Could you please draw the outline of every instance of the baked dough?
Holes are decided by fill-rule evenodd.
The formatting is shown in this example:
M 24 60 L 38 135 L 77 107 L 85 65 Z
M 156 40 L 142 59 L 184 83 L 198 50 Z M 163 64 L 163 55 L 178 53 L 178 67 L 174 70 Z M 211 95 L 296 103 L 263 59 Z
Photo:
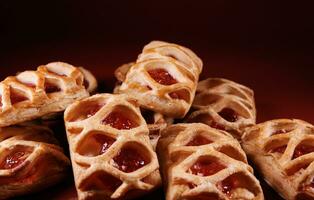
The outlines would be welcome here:
M 243 133 L 244 128 L 254 125 L 256 122 L 256 111 L 254 99 L 254 92 L 250 88 L 226 79 L 218 78 L 209 78 L 199 82 L 194 101 L 192 105 L 192 112 L 187 117 L 186 122 L 200 122 L 208 125 L 214 128 L 224 130 L 232 134 L 235 138 L 239 139 Z
M 248 165 L 246 156 L 239 143 L 226 132 L 212 128 L 204 124 L 198 123 L 192 123 L 190 124 L 178 124 L 169 126 L 163 131 L 157 147 L 157 151 L 159 156 L 161 168 L 163 175 L 163 180 L 165 184 L 166 196 L 166 200 L 187 200 L 204 199 L 227 200 L 231 199 L 246 200 L 259 200 L 264 199 L 262 190 L 258 180 L 254 177 L 252 168 Z
M 145 194 L 158 187 L 161 183 L 158 160 L 156 154 L 151 145 L 148 135 L 148 128 L 144 119 L 141 115 L 140 110 L 135 101 L 126 95 L 98 94 L 88 98 L 78 101 L 73 104 L 66 109 L 64 118 L 65 122 L 76 186 L 79 199 L 130 199 Z
M 293 119 L 278 119 L 269 121 L 259 124 L 247 129 L 242 139 L 243 141 L 243 148 L 262 174 L 267 182 L 284 198 L 288 200 L 309 200 L 314 199 L 314 126 L 304 121 Z
M 32 193 L 43 189 L 53 185 L 66 177 L 70 166 L 70 161 L 64 154 L 62 148 L 57 145 L 57 142 L 50 129 L 39 126 L 14 126 L 10 127 L 0 128 L 0 199 L 4 199 L 21 195 Z
M 118 68 L 115 73 L 116 77 L 122 84 L 115 89 L 115 92 L 128 94 L 137 100 L 142 107 L 170 117 L 183 118 L 188 111 L 194 98 L 197 82 L 202 69 L 202 61 L 190 50 L 184 47 L 174 44 L 158 41 L 153 41 L 144 47 L 142 52 L 135 63 L 129 63 Z
M 88 88 L 91 92 L 95 86 L 95 81 L 87 70 L 83 70 L 84 73 L 78 68 L 66 63 L 58 62 L 54 62 L 46 65 L 39 66 L 37 71 L 25 71 L 15 76 L 8 77 L 0 83 L 0 127 L 3 127 L 38 118 L 48 114 L 59 112 L 65 110 L 65 108 L 76 100 L 89 96 L 88 92 L 84 86 L 84 82 L 88 84 Z M 88 74 L 87 78 L 84 79 L 84 74 Z

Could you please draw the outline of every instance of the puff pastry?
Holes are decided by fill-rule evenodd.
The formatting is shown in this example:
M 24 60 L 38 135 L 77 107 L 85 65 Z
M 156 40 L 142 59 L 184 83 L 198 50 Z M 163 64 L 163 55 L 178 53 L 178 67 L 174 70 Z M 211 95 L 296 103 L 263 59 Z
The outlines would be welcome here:
M 115 74 L 117 78 L 122 84 L 115 89 L 115 92 L 128 94 L 139 101 L 140 106 L 145 108 L 170 117 L 183 118 L 188 111 L 194 98 L 197 82 L 202 69 L 202 61 L 190 50 L 184 47 L 174 44 L 158 41 L 153 41 L 144 47 L 142 52 L 135 63 L 131 63 L 124 65 L 116 70 Z
M 309 200 L 314 199 L 314 126 L 304 121 L 293 119 L 278 119 L 265 122 L 254 126 L 246 130 L 243 136 L 243 147 L 248 155 L 259 169 L 266 181 L 286 199 L 289 200 Z
M 44 127 L 36 126 L 16 126 L 12 127 L 0 128 L 0 199 L 4 199 L 20 195 L 29 194 L 50 186 L 60 181 L 67 176 L 67 173 L 70 166 L 70 161 L 64 154 L 62 148 L 57 145 L 57 142 L 50 130 Z
M 158 187 L 161 183 L 158 160 L 156 154 L 153 150 L 148 135 L 148 129 L 144 119 L 141 115 L 140 110 L 137 106 L 134 100 L 125 95 L 99 94 L 76 102 L 67 108 L 64 117 L 70 149 L 73 170 L 79 199 L 128 199 L 136 197 L 146 193 Z
M 246 156 L 239 143 L 226 132 L 211 128 L 204 124 L 196 123 L 190 124 L 178 124 L 169 126 L 163 131 L 157 147 L 159 157 L 166 190 L 166 200 L 196 200 L 194 199 L 219 200 L 237 199 L 246 200 L 257 200 L 264 199 L 262 190 L 258 180 L 254 177 L 252 168 L 248 165 Z
M 67 106 L 76 100 L 90 96 L 84 85 L 84 79 L 86 85 L 88 82 L 88 89 L 92 90 L 95 85 L 92 76 L 88 76 L 85 80 L 83 74 L 89 74 L 86 69 L 83 73 L 80 69 L 68 64 L 60 62 L 56 62 L 38 67 L 37 71 L 25 71 L 13 77 L 8 77 L 0 83 L 0 127 L 3 127 L 38 118 L 47 114 L 63 111 Z
M 256 121 L 256 111 L 254 99 L 254 92 L 250 88 L 226 79 L 218 78 L 209 78 L 199 82 L 194 101 L 192 105 L 192 112 L 187 117 L 186 122 L 199 122 L 204 123 L 214 128 L 224 130 L 228 132 L 238 139 L 242 136 L 244 128 L 254 125 Z

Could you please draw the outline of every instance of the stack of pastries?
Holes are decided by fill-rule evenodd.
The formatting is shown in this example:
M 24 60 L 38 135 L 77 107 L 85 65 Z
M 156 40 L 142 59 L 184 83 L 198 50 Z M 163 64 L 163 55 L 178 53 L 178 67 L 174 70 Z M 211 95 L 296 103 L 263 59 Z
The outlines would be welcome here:
M 59 182 L 69 174 L 69 167 L 72 167 L 78 199 L 135 199 L 147 194 L 163 185 L 166 200 L 261 200 L 265 198 L 259 181 L 254 175 L 253 168 L 247 163 L 250 159 L 263 178 L 284 198 L 290 200 L 314 199 L 314 126 L 301 120 L 279 119 L 256 124 L 256 110 L 253 90 L 243 85 L 221 78 L 210 78 L 199 81 L 203 65 L 201 59 L 188 48 L 175 44 L 159 41 L 153 41 L 146 45 L 136 60 L 118 67 L 115 72 L 117 83 L 112 94 L 106 93 L 91 95 L 96 92 L 97 82 L 94 76 L 86 69 L 61 62 L 50 63 L 39 67 L 36 71 L 25 71 L 13 77 L 9 77 L 0 83 L 0 199 L 4 199 L 35 192 Z M 70 159 L 63 153 L 55 134 L 46 125 L 45 120 L 57 117 L 64 113 L 64 122 L 70 153 Z M 32 121 L 40 119 L 41 125 Z

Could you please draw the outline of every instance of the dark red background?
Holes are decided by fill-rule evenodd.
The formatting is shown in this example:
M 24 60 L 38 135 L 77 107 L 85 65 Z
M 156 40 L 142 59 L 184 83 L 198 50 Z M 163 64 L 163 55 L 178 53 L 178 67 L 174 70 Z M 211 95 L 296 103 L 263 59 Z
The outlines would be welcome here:
M 123 63 L 135 60 L 144 45 L 154 39 L 164 40 L 181 44 L 191 48 L 203 59 L 204 69 L 201 78 L 212 77 L 224 77 L 244 84 L 250 87 L 255 91 L 259 122 L 275 118 L 300 118 L 314 124 L 313 110 L 314 90 L 314 22 L 313 4 L 302 1 L 236 1 L 215 0 L 207 1 L 150 1 L 146 0 L 120 1 L 0 1 L 0 79 L 26 69 L 35 69 L 38 65 L 60 60 L 76 65 L 81 65 L 91 70 L 97 77 L 100 83 L 100 91 L 105 92 L 111 91 L 114 83 L 113 72 L 116 67 Z M 51 198 L 62 198 L 65 193 L 72 197 L 72 191 L 68 192 L 68 186 L 59 186 L 59 188 L 46 191 L 42 195 L 50 194 Z M 267 199 L 275 199 L 271 192 Z M 155 195 L 157 199 L 161 199 L 161 195 Z M 62 191 L 61 195 L 56 191 Z

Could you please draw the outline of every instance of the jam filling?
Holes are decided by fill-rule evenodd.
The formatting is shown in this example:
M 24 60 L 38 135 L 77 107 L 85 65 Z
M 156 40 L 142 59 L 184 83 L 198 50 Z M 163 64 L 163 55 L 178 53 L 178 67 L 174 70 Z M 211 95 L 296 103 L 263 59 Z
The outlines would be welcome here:
M 113 159 L 115 163 L 115 167 L 124 172 L 129 173 L 137 170 L 142 167 L 146 165 L 149 161 L 144 155 L 139 153 L 135 148 L 129 147 L 125 147 L 120 151 L 118 155 L 113 158 Z
M 241 181 L 234 175 L 232 175 L 230 176 L 221 182 L 221 188 L 222 192 L 228 195 L 230 195 L 232 190 L 239 187 L 241 185 Z
M 208 144 L 212 143 L 212 141 L 206 138 L 199 135 L 198 135 L 192 139 L 188 144 L 187 142 L 187 146 L 199 146 Z
M 314 146 L 306 145 L 298 145 L 295 150 L 293 155 L 293 159 L 294 159 L 309 153 L 314 152 Z
M 222 125 L 216 122 L 212 121 L 211 120 L 210 127 L 221 130 L 225 130 L 225 127 Z
M 94 136 L 95 140 L 99 143 L 101 144 L 99 152 L 99 154 L 104 154 L 110 147 L 115 141 L 116 140 L 112 138 L 104 135 L 103 135 L 98 134 Z
M 45 89 L 45 92 L 49 94 L 49 93 L 60 92 L 61 90 L 62 89 L 58 86 L 54 84 L 47 82 L 45 82 L 45 87 L 44 85 Z
M 2 96 L 0 94 L 0 107 L 2 107 L 3 106 L 2 101 Z
M 89 118 L 95 115 L 104 105 L 99 103 L 100 104 L 95 104 L 88 106 L 88 110 L 84 110 L 86 111 L 83 113 L 83 115 L 85 119 L 88 118 Z
M 126 130 L 134 128 L 138 126 L 138 124 L 134 121 L 128 117 L 126 116 L 121 112 L 113 111 L 102 121 L 103 124 L 107 124 L 113 127 L 114 128 L 121 130 L 123 129 Z
M 149 75 L 157 82 L 160 84 L 165 85 L 171 85 L 177 83 L 177 80 L 172 77 L 165 69 L 153 69 L 148 71 Z
M 3 169 L 11 169 L 16 167 L 21 164 L 26 160 L 28 156 L 31 152 L 23 151 L 15 151 L 6 156 L 6 157 L 2 163 L 0 168 Z
M 285 151 L 287 147 L 287 145 L 282 145 L 284 146 L 280 146 L 270 151 L 274 153 L 279 153 L 283 154 Z
M 11 89 L 11 92 L 10 97 L 11 103 L 12 105 L 20 102 L 28 100 L 28 98 L 22 95 Z
M 187 101 L 185 102 L 189 102 L 189 95 L 188 97 L 187 91 L 182 89 L 183 90 L 179 90 L 169 93 L 169 96 L 174 99 L 181 99 Z
M 238 120 L 238 116 L 236 112 L 233 110 L 229 108 L 225 108 L 223 109 L 218 113 L 221 117 L 230 122 L 234 122 Z
M 103 190 L 111 192 L 114 192 L 122 183 L 122 181 L 115 177 L 109 174 L 99 172 L 90 176 L 87 180 L 83 182 L 84 184 L 80 187 L 83 191 L 96 190 Z
M 219 162 L 206 159 L 202 159 L 200 160 L 199 160 L 190 167 L 190 172 L 191 170 L 192 174 L 200 176 L 209 176 L 215 174 L 220 171 L 226 168 L 225 166 L 220 163 Z

